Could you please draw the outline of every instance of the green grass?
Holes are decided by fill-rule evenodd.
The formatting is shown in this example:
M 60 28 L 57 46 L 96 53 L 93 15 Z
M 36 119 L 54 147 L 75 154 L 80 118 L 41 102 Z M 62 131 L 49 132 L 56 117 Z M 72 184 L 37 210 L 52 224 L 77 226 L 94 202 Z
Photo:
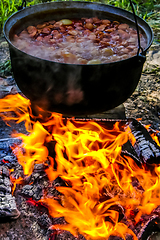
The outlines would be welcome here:
M 155 6 L 159 4 L 159 0 L 132 0 L 137 15 L 144 18 L 145 19 L 151 18 L 154 13 Z M 19 5 L 20 7 L 22 0 L 0 0 L 0 31 L 2 31 L 3 26 L 8 17 L 12 14 L 17 11 Z M 102 1 L 96 0 L 91 0 L 94 2 L 102 2 L 108 4 L 113 5 L 117 7 L 123 8 L 127 10 L 131 10 L 130 5 L 128 0 L 100 0 Z M 28 7 L 30 5 L 34 5 L 43 2 L 47 2 L 47 0 L 28 0 L 27 3 Z
M 11 14 L 17 11 L 18 6 L 21 4 L 21 0 L 1 0 L 0 3 L 0 29 L 2 29 L 2 28 L 4 24 L 4 23 Z

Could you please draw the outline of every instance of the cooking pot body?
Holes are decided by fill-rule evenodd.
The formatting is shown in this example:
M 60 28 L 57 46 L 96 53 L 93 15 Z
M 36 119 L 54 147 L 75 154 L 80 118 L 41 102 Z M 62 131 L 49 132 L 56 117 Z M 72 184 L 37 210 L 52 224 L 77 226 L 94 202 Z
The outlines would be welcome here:
M 26 27 L 41 22 L 53 19 L 58 20 L 65 18 L 70 18 L 91 17 L 96 16 L 100 18 L 105 18 L 127 23 L 131 26 L 134 26 L 134 19 L 133 14 L 124 10 L 103 4 L 80 2 L 53 2 L 51 3 L 41 4 L 24 9 L 11 16 L 7 21 L 4 27 L 5 36 L 9 44 L 12 67 L 15 79 L 22 92 L 30 99 L 32 103 L 48 111 L 57 112 L 67 115 L 74 116 L 96 113 L 111 109 L 124 102 L 134 91 L 140 78 L 145 60 L 145 55 L 147 50 L 151 44 L 153 39 L 153 34 L 151 29 L 146 22 L 139 18 L 138 19 L 138 23 L 142 32 L 145 36 L 147 41 L 147 45 L 142 56 L 141 54 L 121 61 L 106 64 L 84 65 L 59 63 L 38 58 L 25 53 L 16 48 L 12 43 L 12 36 L 18 33 Z

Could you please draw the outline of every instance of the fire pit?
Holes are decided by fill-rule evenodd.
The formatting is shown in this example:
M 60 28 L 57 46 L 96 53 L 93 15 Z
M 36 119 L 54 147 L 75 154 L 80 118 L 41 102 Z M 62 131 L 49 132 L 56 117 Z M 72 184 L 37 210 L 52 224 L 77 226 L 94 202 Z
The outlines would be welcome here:
M 17 164 L 10 173 L 10 178 L 14 187 L 12 189 L 15 195 L 21 196 L 22 199 L 26 199 L 28 204 L 42 213 L 37 218 L 38 223 L 41 228 L 45 229 L 48 239 L 75 239 L 74 235 L 79 239 L 117 239 L 121 240 L 124 236 L 127 239 L 146 239 L 154 232 L 159 230 L 159 176 L 160 148 L 153 139 L 155 133 L 150 130 L 150 134 L 140 123 L 133 119 L 122 120 L 76 119 L 78 120 L 63 118 L 60 114 L 53 114 L 47 119 L 40 120 L 41 116 L 41 111 L 38 117 L 32 116 L 32 121 L 30 120 L 28 109 L 31 105 L 29 100 L 19 95 L 13 95 L 0 100 L 1 112 L 6 112 L 0 116 L 8 119 L 8 114 L 14 111 L 14 116 L 10 115 L 10 119 L 21 121 L 25 120 L 27 128 L 31 131 L 28 135 L 22 134 L 17 134 L 17 137 L 22 140 L 11 148 L 18 159 Z

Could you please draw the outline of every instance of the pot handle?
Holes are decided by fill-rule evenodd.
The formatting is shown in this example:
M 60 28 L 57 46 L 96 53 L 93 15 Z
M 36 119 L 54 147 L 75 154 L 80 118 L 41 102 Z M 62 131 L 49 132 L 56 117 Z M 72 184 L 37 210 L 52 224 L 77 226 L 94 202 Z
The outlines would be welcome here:
M 139 57 L 145 56 L 145 53 L 142 47 L 141 48 L 140 40 L 139 27 L 138 28 L 137 16 L 136 16 L 132 1 L 133 0 L 129 0 L 132 10 L 134 17 L 136 27 L 138 40 L 138 47 L 137 56 L 141 56 Z M 141 54 L 140 52 L 141 50 Z
M 18 11 L 24 9 L 22 8 L 26 7 L 26 0 L 23 0 L 22 3 L 22 5 L 18 7 Z

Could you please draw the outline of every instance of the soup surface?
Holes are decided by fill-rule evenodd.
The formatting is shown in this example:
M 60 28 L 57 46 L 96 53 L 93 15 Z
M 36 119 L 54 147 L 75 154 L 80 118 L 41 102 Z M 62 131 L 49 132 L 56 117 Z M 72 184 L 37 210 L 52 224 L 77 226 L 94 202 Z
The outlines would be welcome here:
M 52 21 L 41 23 L 35 26 L 29 26 L 16 36 L 15 34 L 12 42 L 17 48 L 27 53 L 36 57 L 56 62 L 78 64 L 98 64 L 118 61 L 124 59 L 131 57 L 137 54 L 138 48 L 138 42 L 137 31 L 125 23 L 120 23 L 117 21 L 111 21 L 107 19 L 100 19 L 96 17 L 91 18 L 71 19 L 63 19 L 59 21 L 52 20 Z M 146 48 L 146 39 L 141 33 L 140 38 L 142 48 Z

